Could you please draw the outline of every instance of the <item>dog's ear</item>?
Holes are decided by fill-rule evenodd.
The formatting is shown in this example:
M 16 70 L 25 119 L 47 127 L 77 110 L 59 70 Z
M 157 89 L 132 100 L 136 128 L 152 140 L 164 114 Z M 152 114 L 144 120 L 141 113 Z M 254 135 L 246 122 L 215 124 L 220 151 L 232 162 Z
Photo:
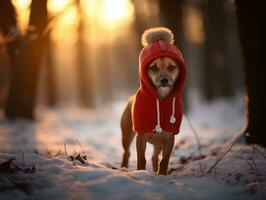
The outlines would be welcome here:
M 158 40 L 162 40 L 167 43 L 173 44 L 174 42 L 174 37 L 172 31 L 170 29 L 163 27 L 155 27 L 157 28 L 152 28 L 148 29 L 143 33 L 142 37 L 141 42 L 144 47 L 149 46 L 147 45 L 160 41 Z

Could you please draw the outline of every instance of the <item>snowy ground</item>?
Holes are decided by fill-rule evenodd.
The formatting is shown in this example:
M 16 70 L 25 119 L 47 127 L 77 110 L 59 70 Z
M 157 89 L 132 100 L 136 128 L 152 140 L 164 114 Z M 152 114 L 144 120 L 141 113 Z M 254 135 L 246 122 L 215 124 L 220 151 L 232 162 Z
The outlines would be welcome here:
M 108 107 L 91 110 L 73 108 L 50 110 L 43 108 L 38 108 L 38 120 L 34 124 L 27 121 L 8 122 L 0 117 L 0 199 L 133 199 L 262 199 L 266 199 L 266 150 L 257 146 L 248 146 L 240 143 L 233 146 L 229 153 L 212 169 L 210 173 L 206 173 L 224 150 L 229 144 L 233 135 L 239 131 L 243 125 L 245 113 L 241 97 L 230 101 L 220 100 L 211 104 L 194 103 L 188 116 L 199 136 L 202 149 L 203 159 L 196 159 L 200 156 L 194 135 L 185 116 L 183 120 L 180 134 L 176 136 L 176 145 L 169 165 L 170 176 L 159 176 L 153 173 L 149 161 L 147 171 L 135 171 L 136 159 L 135 145 L 132 143 L 132 156 L 130 162 L 130 169 L 119 169 L 122 151 L 120 140 L 119 118 L 123 108 L 124 103 L 118 103 Z M 72 161 L 65 158 L 76 154 L 82 156 L 86 154 L 86 159 L 80 159 L 84 164 L 77 160 Z M 150 146 L 147 152 L 147 159 L 149 160 L 152 150 Z M 17 158 L 10 163 L 6 162 L 11 158 Z

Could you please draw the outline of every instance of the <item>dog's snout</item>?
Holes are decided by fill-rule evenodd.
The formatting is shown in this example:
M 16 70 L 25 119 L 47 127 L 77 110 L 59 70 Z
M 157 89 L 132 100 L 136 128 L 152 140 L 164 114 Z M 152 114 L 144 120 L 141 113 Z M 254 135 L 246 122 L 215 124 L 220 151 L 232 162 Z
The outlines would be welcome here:
M 167 77 L 160 77 L 160 81 L 161 85 L 167 85 L 169 82 L 169 78 Z

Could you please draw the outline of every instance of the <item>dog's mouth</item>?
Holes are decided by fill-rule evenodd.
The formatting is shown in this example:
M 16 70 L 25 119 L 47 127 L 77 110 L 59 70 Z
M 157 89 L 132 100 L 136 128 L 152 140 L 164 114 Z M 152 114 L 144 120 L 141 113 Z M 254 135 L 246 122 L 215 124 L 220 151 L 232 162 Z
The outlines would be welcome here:
M 160 87 L 165 88 L 169 87 L 167 88 L 172 87 L 173 83 L 172 85 L 173 82 L 172 81 L 167 79 L 167 81 L 160 81 L 158 85 Z
M 173 86 L 173 82 L 169 81 L 165 82 L 160 82 L 162 81 L 158 82 L 155 82 L 154 85 L 159 88 L 169 88 Z
M 157 87 L 164 88 L 169 88 L 173 86 L 169 84 L 168 84 L 161 84 Z

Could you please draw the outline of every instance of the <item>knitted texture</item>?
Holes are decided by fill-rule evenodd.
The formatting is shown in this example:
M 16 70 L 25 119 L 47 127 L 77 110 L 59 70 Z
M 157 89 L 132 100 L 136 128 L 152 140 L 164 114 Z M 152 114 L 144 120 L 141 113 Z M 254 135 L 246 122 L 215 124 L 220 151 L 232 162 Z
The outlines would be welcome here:
M 177 134 L 179 133 L 183 113 L 182 104 L 182 99 L 181 101 L 186 75 L 186 66 L 181 53 L 178 48 L 168 41 L 164 41 L 162 38 L 158 37 L 158 40 L 154 40 L 146 45 L 142 50 L 139 56 L 139 72 L 140 86 L 136 94 L 135 100 L 133 104 L 132 113 L 133 129 L 137 134 L 156 132 L 155 128 L 158 123 L 158 119 L 157 100 L 159 101 L 159 119 L 161 128 L 165 132 L 171 132 Z M 172 92 L 166 99 L 162 100 L 158 94 L 147 74 L 146 69 L 153 60 L 160 57 L 169 57 L 177 61 L 179 65 L 179 70 L 180 70 L 178 78 Z M 170 122 L 170 118 L 173 113 L 173 109 L 175 109 L 175 122 L 173 123 Z M 173 101 L 175 105 L 173 106 Z

